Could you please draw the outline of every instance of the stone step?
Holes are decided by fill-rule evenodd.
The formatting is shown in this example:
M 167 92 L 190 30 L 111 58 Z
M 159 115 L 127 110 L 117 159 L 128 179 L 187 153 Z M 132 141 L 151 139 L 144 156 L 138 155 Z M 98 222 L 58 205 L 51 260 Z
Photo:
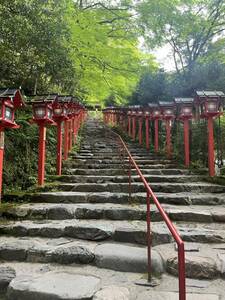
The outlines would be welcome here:
M 20 239 L 13 237 L 1 236 L 0 258 L 1 260 L 10 261 L 14 261 L 16 256 L 17 261 L 23 261 L 35 263 L 55 263 L 67 265 L 70 264 L 90 264 L 102 268 L 118 271 L 139 273 L 147 271 L 147 252 L 146 247 L 128 244 L 122 245 L 118 243 L 101 243 L 64 238 L 54 238 L 24 237 Z M 159 256 L 157 252 L 153 250 L 153 272 L 156 274 L 161 274 L 164 270 L 163 262 L 161 256 Z
M 123 176 L 119 176 L 115 175 L 108 176 L 101 174 L 103 175 L 64 175 L 59 178 L 59 181 L 65 182 L 82 183 L 102 183 L 106 182 L 125 183 L 129 182 L 129 176 L 127 175 Z M 192 182 L 198 182 L 204 179 L 202 178 L 204 177 L 193 175 L 145 175 L 145 179 L 149 182 L 166 182 L 170 183 L 177 182 L 181 183 Z M 132 175 L 131 179 L 133 183 L 134 182 L 140 182 L 142 181 L 139 175 Z M 132 172 L 133 174 L 136 172 Z
M 32 202 L 58 203 L 104 203 L 127 204 L 135 204 L 137 203 L 142 204 L 146 204 L 146 193 L 136 193 L 131 195 L 131 199 L 129 199 L 129 195 L 126 193 L 95 192 L 47 192 L 28 196 Z M 225 205 L 225 194 L 197 193 L 186 192 L 182 193 L 155 193 L 160 203 L 183 205 L 221 205 Z
M 109 160 L 120 160 L 121 158 L 121 156 L 117 153 L 118 154 L 104 155 L 100 155 L 96 153 L 95 155 L 90 153 L 91 154 L 84 155 L 86 154 L 82 154 L 76 153 L 78 154 L 70 154 L 70 159 L 73 160 L 79 159 L 84 160 L 100 160 L 104 159 Z M 161 160 L 167 160 L 163 157 L 156 157 L 151 155 L 141 156 L 133 155 L 132 157 L 136 160 L 154 160 L 152 159 Z
M 68 161 L 64 162 L 64 168 L 69 168 L 88 169 L 103 169 L 101 170 L 108 169 L 123 169 L 124 167 L 124 165 L 123 164 L 119 165 L 120 164 L 114 164 L 110 163 L 110 164 L 105 163 L 97 164 L 91 164 L 87 163 L 82 165 L 76 164 L 75 161 Z M 150 165 L 148 169 L 176 169 L 178 165 L 174 164 L 157 164 L 153 165 L 154 164 Z M 141 169 L 146 169 L 146 165 L 139 164 L 138 167 Z M 125 166 L 128 167 L 128 165 Z
M 151 187 L 154 192 L 173 193 L 185 192 L 208 193 L 225 193 L 225 186 L 207 183 L 203 182 L 185 183 L 157 183 L 153 182 L 155 183 L 151 183 Z M 60 191 L 66 191 L 89 192 L 100 192 L 125 193 L 129 191 L 129 184 L 125 183 L 61 183 L 59 187 Z M 131 186 L 132 193 L 145 192 L 145 188 L 143 184 L 144 183 L 134 182 Z
M 52 299 L 65 300 L 65 293 L 61 298 L 61 292 L 68 288 L 72 297 L 66 300 L 84 300 L 84 294 L 81 293 L 90 292 L 90 287 L 94 288 L 92 279 L 100 278 L 100 282 L 97 289 L 97 292 L 93 293 L 93 300 L 144 300 L 148 299 L 153 300 L 176 300 L 180 297 L 178 295 L 177 278 L 164 273 L 160 280 L 160 285 L 150 289 L 148 286 L 134 284 L 138 282 L 146 283 L 146 277 L 139 273 L 129 273 L 100 268 L 88 265 L 71 265 L 19 262 L 3 262 L 2 265 L 5 268 L 14 268 L 17 276 L 10 286 L 15 296 L 12 300 L 26 300 L 35 299 L 42 300 L 49 299 L 49 292 L 54 286 L 54 292 L 58 296 Z M 203 280 L 187 279 L 187 300 L 223 300 L 224 292 L 224 281 L 220 280 Z M 82 276 L 82 281 L 78 282 L 78 276 Z M 46 292 L 46 284 L 51 287 Z M 29 295 L 32 286 L 32 297 Z M 49 281 L 49 278 L 53 278 L 53 281 Z M 79 296 L 77 299 L 77 292 L 79 292 Z M 92 283 L 88 286 L 89 281 Z M 15 291 L 13 286 L 16 286 Z M 28 276 L 30 280 L 27 281 Z M 76 289 L 70 287 L 74 286 Z M 57 289 L 64 286 L 59 290 Z M 57 282 L 57 288 L 55 284 Z M 87 298 L 87 293 L 85 296 Z
M 110 164 L 121 165 L 121 163 L 127 163 L 125 164 L 129 165 L 129 160 L 125 159 L 126 160 L 114 159 L 97 159 L 93 158 L 91 159 L 80 159 L 68 160 L 67 162 L 68 164 L 73 163 L 77 165 L 90 164 Z M 162 160 L 149 159 L 145 160 L 141 159 L 136 159 L 136 163 L 139 165 L 158 165 L 162 164 L 163 165 L 174 164 L 174 162 L 170 160 L 160 159 Z
M 104 203 L 100 204 L 63 204 L 41 203 L 36 204 L 32 203 L 33 204 L 23 204 L 9 208 L 6 211 L 2 210 L 2 216 L 4 217 L 16 219 L 49 219 L 53 220 L 76 219 L 98 219 L 121 220 L 146 220 L 146 205 L 139 205 L 135 204 L 131 205 L 125 205 Z M 178 207 L 173 205 L 163 204 L 162 206 L 172 221 L 181 221 L 201 223 L 201 222 L 208 223 L 216 222 L 225 223 L 225 206 L 216 207 L 212 209 L 212 206 L 180 206 Z M 158 210 L 153 203 L 151 206 L 151 221 L 153 222 L 162 220 L 162 219 Z
M 89 221 L 89 220 L 51 220 L 31 221 L 27 220 L 25 221 L 10 222 L 0 225 L 0 234 L 20 237 L 25 236 L 35 236 L 53 238 L 68 237 L 95 241 L 112 240 L 123 243 L 146 244 L 146 221 L 126 221 L 96 220 Z M 211 243 L 225 243 L 225 225 L 218 223 L 194 223 L 174 222 L 175 225 L 183 240 L 188 242 Z M 152 222 L 152 245 L 171 243 L 173 239 L 165 224 L 162 222 Z
M 64 174 L 81 175 L 93 175 L 114 176 L 123 175 L 127 171 L 123 169 L 80 169 L 74 168 L 76 169 L 65 169 Z M 191 173 L 190 171 L 183 169 L 153 169 L 147 168 L 149 169 L 141 169 L 143 175 L 190 175 Z M 133 174 L 135 174 L 135 170 L 133 168 Z
M 221 277 L 225 279 L 225 256 L 224 252 L 225 248 L 225 244 L 221 244 L 193 243 L 186 242 L 185 245 L 186 268 L 186 277 L 191 278 L 205 280 L 209 280 Z M 174 244 L 165 244 L 156 246 L 154 248 L 161 256 L 166 266 L 166 270 L 171 274 L 177 276 L 178 274 L 178 255 L 177 246 Z

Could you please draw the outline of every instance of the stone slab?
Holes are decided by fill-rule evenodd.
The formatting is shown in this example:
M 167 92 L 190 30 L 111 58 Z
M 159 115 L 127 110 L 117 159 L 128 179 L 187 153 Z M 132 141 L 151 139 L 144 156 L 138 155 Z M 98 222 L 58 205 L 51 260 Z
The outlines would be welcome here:
M 0 293 L 4 293 L 6 290 L 10 282 L 16 277 L 16 273 L 14 269 L 10 267 L 6 266 L 1 266 L 0 269 Z
M 27 276 L 18 276 L 10 283 L 7 294 L 8 300 L 63 300 L 87 300 L 92 299 L 93 295 L 97 292 L 100 287 L 100 283 L 101 281 L 98 277 L 82 275 L 65 272 L 49 272 L 39 276 L 35 277 Z
M 148 291 L 150 292 L 145 292 L 139 295 L 137 299 L 138 300 L 147 300 L 145 299 L 152 300 L 178 300 L 179 298 L 179 294 L 176 292 L 160 292 L 154 291 L 156 292 Z M 219 300 L 219 296 L 215 294 L 200 294 L 188 293 L 187 296 L 187 300 Z
M 109 286 L 105 287 L 96 293 L 94 297 L 93 296 L 93 300 L 130 300 L 130 293 L 128 289 L 124 287 L 117 286 L 113 285 L 115 286 Z
M 111 243 L 108 243 L 97 246 L 95 250 L 95 262 L 96 266 L 103 268 L 128 272 L 147 272 L 147 249 L 145 248 L 136 247 L 124 245 L 115 244 Z M 152 250 L 152 267 L 153 273 L 161 274 L 164 270 L 164 266 L 162 258 L 158 252 Z

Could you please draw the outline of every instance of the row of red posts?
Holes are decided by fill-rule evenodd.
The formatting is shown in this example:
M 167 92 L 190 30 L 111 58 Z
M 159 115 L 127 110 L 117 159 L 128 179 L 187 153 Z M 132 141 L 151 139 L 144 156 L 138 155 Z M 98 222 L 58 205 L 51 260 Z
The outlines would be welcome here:
M 168 158 L 172 157 L 171 127 L 173 120 L 177 119 L 183 123 L 184 133 L 184 158 L 185 166 L 189 168 L 190 162 L 190 152 L 189 129 L 190 120 L 206 119 L 208 122 L 208 160 L 209 176 L 215 176 L 215 166 L 214 141 L 213 120 L 217 117 L 223 114 L 224 101 L 225 97 L 224 93 L 220 91 L 197 91 L 194 98 L 175 98 L 174 101 L 168 102 L 149 103 L 148 105 L 143 106 L 137 105 L 126 107 L 109 107 L 103 110 L 104 122 L 113 126 L 120 126 L 134 141 L 136 138 L 136 128 L 138 123 L 138 135 L 139 145 L 143 144 L 143 132 L 142 128 L 144 120 L 145 122 L 145 145 L 148 151 L 150 148 L 150 128 L 149 124 L 150 121 L 154 122 L 154 151 L 159 153 L 159 120 L 165 121 L 166 133 L 166 151 Z
M 55 94 L 48 95 L 43 95 L 30 97 L 33 99 L 25 104 L 31 104 L 33 109 L 33 114 L 32 123 L 36 123 L 39 128 L 39 148 L 38 171 L 38 185 L 42 186 L 44 184 L 45 170 L 45 159 L 46 137 L 46 130 L 49 125 L 53 125 L 57 126 L 57 156 L 56 163 L 57 175 L 61 175 L 62 169 L 62 149 L 64 146 L 64 160 L 68 160 L 68 154 L 76 142 L 78 132 L 87 115 L 87 112 L 84 106 L 80 103 L 72 96 L 62 96 Z M 0 89 L 0 195 L 2 190 L 3 156 L 4 158 L 4 132 L 5 128 L 19 128 L 20 126 L 15 123 L 15 110 L 24 106 L 25 106 L 24 97 L 19 89 Z M 63 132 L 63 123 L 64 125 L 64 135 Z

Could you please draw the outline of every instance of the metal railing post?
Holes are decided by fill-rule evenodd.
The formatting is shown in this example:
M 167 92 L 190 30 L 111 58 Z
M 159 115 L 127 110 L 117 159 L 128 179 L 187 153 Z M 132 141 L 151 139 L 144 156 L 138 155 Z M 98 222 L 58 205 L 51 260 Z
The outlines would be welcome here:
M 129 201 L 131 201 L 131 161 L 129 157 L 129 168 L 128 172 L 129 180 Z
M 178 269 L 179 283 L 179 300 L 186 300 L 186 286 L 185 269 L 185 254 L 184 243 L 182 243 L 178 245 L 178 265 L 179 271 Z
M 146 218 L 147 224 L 147 249 L 148 267 L 148 282 L 151 282 L 152 280 L 152 275 L 151 258 L 151 226 L 150 209 L 150 194 L 148 190 L 147 192 L 146 202 L 147 206 Z
M 152 190 L 149 184 L 146 180 L 141 171 L 120 135 L 114 132 L 114 133 L 118 138 L 119 143 L 120 143 L 123 150 L 120 150 L 122 156 L 124 152 L 128 154 L 127 155 L 129 162 L 129 187 L 131 187 L 131 166 L 132 164 L 140 178 L 145 188 L 147 194 L 146 197 L 147 210 L 146 214 L 147 228 L 147 252 L 148 264 L 147 268 L 148 274 L 148 280 L 149 286 L 155 286 L 156 284 L 152 277 L 151 252 L 151 214 L 150 199 L 152 199 L 169 230 L 176 242 L 178 247 L 178 266 L 179 288 L 179 300 L 186 300 L 186 285 L 185 262 L 185 254 L 184 243 L 179 234 L 158 200 L 156 196 Z

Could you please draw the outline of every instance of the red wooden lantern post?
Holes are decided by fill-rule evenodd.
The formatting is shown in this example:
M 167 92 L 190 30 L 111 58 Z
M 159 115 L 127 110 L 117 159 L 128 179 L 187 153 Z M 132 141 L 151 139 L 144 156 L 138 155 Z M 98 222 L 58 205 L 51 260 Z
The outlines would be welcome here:
M 69 100 L 69 97 L 65 96 L 59 96 L 53 103 L 52 107 L 53 109 L 53 120 L 56 122 L 57 126 L 57 159 L 56 163 L 57 167 L 57 175 L 59 175 L 60 176 L 62 172 L 62 123 L 68 119 L 67 114 L 67 104 Z
M 170 158 L 172 157 L 172 153 L 171 134 L 171 123 L 172 121 L 175 117 L 175 106 L 173 102 L 161 102 L 163 101 L 159 102 L 159 103 L 161 110 L 162 116 L 166 123 L 166 151 L 168 158 Z
M 136 112 L 134 107 L 133 106 L 132 113 L 132 138 L 134 142 L 136 138 Z
M 4 149 L 4 132 L 5 128 L 16 129 L 20 126 L 16 124 L 14 120 L 15 120 L 15 110 L 25 105 L 24 104 L 24 103 L 22 95 L 19 89 L 0 89 L 0 200 L 1 202 L 2 194 L 2 183 L 3 171 Z
M 139 126 L 137 127 L 139 127 L 138 132 L 139 145 L 142 145 L 142 139 L 143 141 L 142 137 L 142 133 L 143 119 L 143 112 L 141 107 L 139 107 L 137 114 L 138 118 L 138 122 Z
M 68 153 L 69 152 L 70 152 L 72 148 L 73 134 L 73 121 L 72 121 L 74 117 L 74 101 L 72 97 L 71 98 L 69 102 L 68 100 L 68 111 L 67 115 L 69 119 L 66 121 L 68 125 L 66 126 L 68 126 L 67 131 L 68 139 L 67 137 L 68 147 L 67 145 L 68 149 Z M 68 159 L 68 154 L 67 152 L 67 157 Z
M 54 123 L 53 119 L 52 118 L 52 103 L 56 100 L 58 96 L 56 95 L 47 95 L 49 96 L 43 95 L 45 96 L 37 96 L 32 103 L 33 105 L 33 119 L 35 123 L 39 126 L 39 149 L 38 170 L 38 185 L 42 186 L 44 184 L 45 168 L 45 159 L 46 139 L 46 126 L 49 125 L 53 125 Z
M 196 93 L 197 95 L 195 101 L 197 108 L 201 118 L 204 118 L 208 120 L 208 162 L 209 174 L 211 177 L 215 176 L 215 165 L 214 144 L 213 119 L 219 116 L 223 112 L 223 108 L 222 101 L 225 97 L 224 93 L 219 91 L 197 91 Z
M 161 117 L 161 112 L 158 104 L 154 103 L 149 103 L 148 105 L 150 112 L 150 116 L 151 118 L 154 122 L 154 150 L 157 154 L 159 151 L 159 121 Z
M 132 113 L 131 108 L 130 106 L 127 113 L 128 123 L 128 134 L 130 138 L 132 135 Z
M 150 148 L 150 137 L 149 128 L 150 112 L 148 107 L 146 108 L 145 109 L 145 129 L 146 133 L 145 131 L 146 135 L 146 149 L 149 150 Z
M 175 100 L 174 101 L 177 106 L 177 112 L 178 116 L 177 118 L 184 123 L 184 146 L 185 166 L 188 167 L 189 167 L 190 163 L 190 151 L 189 132 L 189 120 L 192 119 L 193 115 L 193 105 L 194 99 L 192 98 L 175 98 Z
M 86 111 L 82 105 L 80 103 L 76 102 L 74 106 L 74 116 L 75 114 L 74 129 L 73 133 L 74 135 L 74 143 L 76 143 L 77 135 L 81 125 L 84 121 L 86 117 Z

